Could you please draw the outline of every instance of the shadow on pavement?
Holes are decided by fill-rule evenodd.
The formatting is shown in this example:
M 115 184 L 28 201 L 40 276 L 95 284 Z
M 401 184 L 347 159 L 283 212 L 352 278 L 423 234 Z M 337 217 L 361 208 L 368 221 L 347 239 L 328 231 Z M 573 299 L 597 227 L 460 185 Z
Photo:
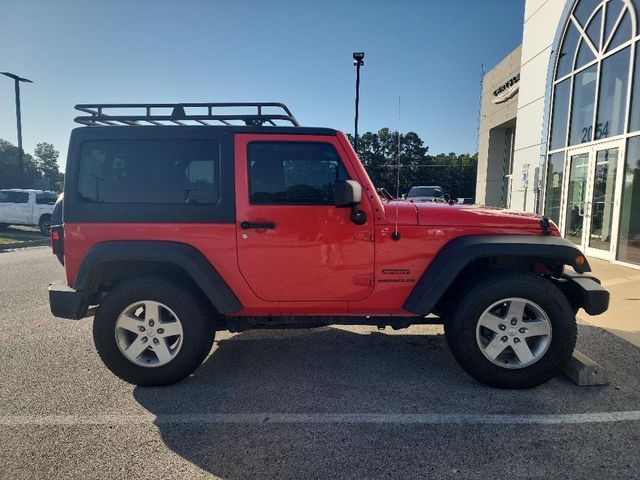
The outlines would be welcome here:
M 361 334 L 333 328 L 311 330 L 249 331 L 217 342 L 217 348 L 193 376 L 179 384 L 160 388 L 135 387 L 134 396 L 140 405 L 155 415 L 171 414 L 238 413 L 455 413 L 490 414 L 567 413 L 624 410 L 640 403 L 638 373 L 628 370 L 611 374 L 612 385 L 605 387 L 577 387 L 561 376 L 535 389 L 516 391 L 496 390 L 479 384 L 464 373 L 451 356 L 442 335 L 388 335 L 374 331 Z M 486 441 L 487 427 L 470 425 L 418 425 L 210 424 L 206 425 L 157 423 L 162 439 L 171 450 L 203 469 L 224 478 L 360 476 L 372 478 L 384 475 L 423 476 L 446 457 L 456 458 L 464 450 L 469 456 L 463 463 L 475 458 L 476 441 Z M 618 348 L 616 363 L 640 360 L 637 349 L 595 327 L 580 326 L 580 334 L 587 338 L 588 350 L 605 353 L 612 346 Z M 622 391 L 615 386 L 619 380 L 627 384 Z M 604 341 L 612 343 L 606 350 L 598 345 Z M 487 462 L 499 461 L 488 452 Z M 528 435 L 525 442 L 537 442 L 536 438 Z M 597 358 L 606 368 L 610 368 L 602 358 Z

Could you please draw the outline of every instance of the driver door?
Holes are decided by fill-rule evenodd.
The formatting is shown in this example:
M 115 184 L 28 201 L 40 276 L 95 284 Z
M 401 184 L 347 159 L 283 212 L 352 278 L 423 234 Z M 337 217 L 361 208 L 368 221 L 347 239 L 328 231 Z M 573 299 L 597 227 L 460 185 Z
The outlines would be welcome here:
M 274 302 L 343 302 L 363 300 L 373 292 L 374 253 L 372 208 L 365 195 L 359 208 L 367 213 L 368 219 L 364 226 L 352 223 L 350 208 L 336 208 L 333 199 L 334 185 L 337 180 L 357 179 L 345 153 L 336 138 L 331 136 L 238 134 L 235 138 L 236 178 L 236 229 L 238 262 L 240 271 L 255 295 L 264 300 Z

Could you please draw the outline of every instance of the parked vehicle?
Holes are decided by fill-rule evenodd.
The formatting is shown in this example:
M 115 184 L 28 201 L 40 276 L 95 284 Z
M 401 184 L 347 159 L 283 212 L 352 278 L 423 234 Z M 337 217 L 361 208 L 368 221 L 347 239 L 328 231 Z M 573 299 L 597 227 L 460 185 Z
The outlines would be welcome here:
M 94 315 L 93 332 L 97 351 L 108 368 L 123 380 L 140 385 L 161 385 L 176 382 L 191 374 L 209 353 L 216 330 L 240 331 L 251 328 L 286 328 L 344 324 L 399 328 L 433 322 L 432 312 L 444 323 L 447 341 L 456 359 L 469 374 L 488 385 L 506 388 L 532 387 L 559 373 L 573 353 L 577 332 L 575 314 L 580 307 L 594 316 L 607 310 L 609 295 L 589 273 L 589 263 L 575 245 L 560 237 L 557 226 L 544 217 L 458 204 L 407 201 L 379 195 L 344 133 L 329 128 L 302 128 L 284 104 L 138 104 L 130 105 L 81 105 L 77 122 L 90 126 L 73 129 L 67 163 L 62 223 L 51 228 L 53 253 L 63 256 L 67 281 L 49 286 L 51 311 L 60 318 L 79 319 Z M 224 113 L 236 105 L 244 108 L 244 114 Z M 255 115 L 246 114 L 248 106 L 255 108 Z M 275 126 L 286 121 L 292 126 Z
M 406 197 L 409 201 L 426 202 L 445 202 L 445 196 L 442 187 L 438 186 L 413 186 L 409 191 Z
M 0 189 L 0 228 L 5 228 L 10 225 L 20 225 L 37 226 L 44 235 L 49 235 L 52 213 L 58 194 L 52 191 L 25 189 Z

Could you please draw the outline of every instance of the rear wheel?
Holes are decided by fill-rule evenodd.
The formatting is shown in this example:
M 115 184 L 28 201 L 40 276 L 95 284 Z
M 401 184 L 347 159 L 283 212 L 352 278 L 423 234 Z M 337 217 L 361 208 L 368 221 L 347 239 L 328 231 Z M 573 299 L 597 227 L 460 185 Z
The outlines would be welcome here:
M 100 305 L 94 321 L 94 339 L 97 350 L 105 365 L 116 375 L 127 382 L 139 385 L 164 385 L 177 382 L 187 377 L 199 366 L 211 349 L 215 332 L 212 310 L 202 298 L 189 289 L 178 285 L 169 280 L 141 279 L 120 284 L 105 297 Z
M 458 298 L 457 305 L 445 324 L 446 337 L 453 354 L 464 369 L 474 378 L 488 385 L 501 388 L 527 388 L 541 384 L 559 373 L 571 357 L 576 341 L 577 330 L 574 313 L 562 292 L 552 283 L 540 276 L 532 273 L 508 273 L 489 277 Z

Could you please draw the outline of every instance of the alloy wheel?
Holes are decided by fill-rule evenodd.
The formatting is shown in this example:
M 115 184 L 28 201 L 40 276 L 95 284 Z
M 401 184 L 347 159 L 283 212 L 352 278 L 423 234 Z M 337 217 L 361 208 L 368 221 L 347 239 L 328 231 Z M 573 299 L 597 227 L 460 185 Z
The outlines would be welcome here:
M 160 302 L 146 300 L 131 304 L 122 311 L 115 324 L 115 336 L 118 347 L 124 356 L 130 361 L 137 365 L 145 367 L 160 367 L 172 361 L 179 352 L 183 342 L 183 330 L 181 321 L 175 313 L 168 307 Z
M 487 308 L 479 318 L 476 329 L 476 338 L 478 346 L 485 357 L 493 363 L 503 368 L 514 369 L 524 368 L 537 362 L 545 355 L 551 342 L 552 330 L 551 323 L 547 315 L 541 307 L 530 300 L 515 297 L 500 300 Z

